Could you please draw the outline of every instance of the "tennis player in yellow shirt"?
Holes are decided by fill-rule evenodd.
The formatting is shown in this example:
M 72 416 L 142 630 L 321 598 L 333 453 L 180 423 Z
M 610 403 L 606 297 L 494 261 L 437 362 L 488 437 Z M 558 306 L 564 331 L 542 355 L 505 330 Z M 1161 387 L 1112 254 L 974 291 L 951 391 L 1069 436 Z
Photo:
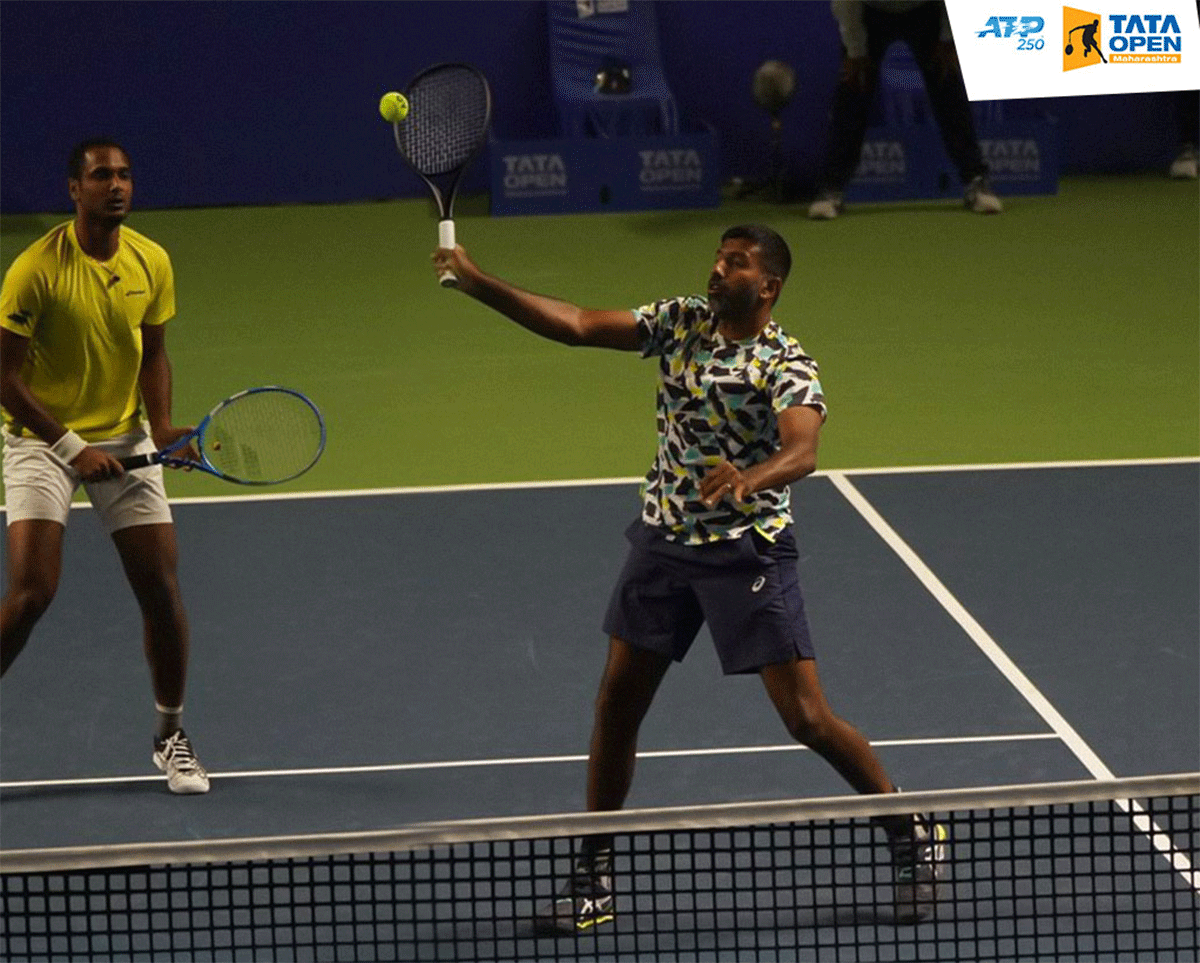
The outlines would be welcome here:
M 75 220 L 58 225 L 16 257 L 0 287 L 0 404 L 3 408 L 3 463 L 8 537 L 7 582 L 0 617 L 0 674 L 6 673 L 57 592 L 64 535 L 73 494 L 81 483 L 113 540 L 143 616 L 145 654 L 149 664 L 157 712 L 153 758 L 174 793 L 206 793 L 210 782 L 181 726 L 189 637 L 177 576 L 176 534 L 160 467 L 125 473 L 117 458 L 165 447 L 189 431 L 171 424 L 171 369 L 165 345 L 166 322 L 176 313 L 171 261 L 161 246 L 125 226 L 133 190 L 130 162 L 124 149 L 109 139 L 94 139 L 79 144 L 70 156 L 68 188 L 76 210 Z

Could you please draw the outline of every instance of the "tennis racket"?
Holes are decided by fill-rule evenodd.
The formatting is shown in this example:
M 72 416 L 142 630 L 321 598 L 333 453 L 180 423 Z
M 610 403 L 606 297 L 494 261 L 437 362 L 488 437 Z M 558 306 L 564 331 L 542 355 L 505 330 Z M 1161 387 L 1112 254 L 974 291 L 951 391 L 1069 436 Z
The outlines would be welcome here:
M 438 247 L 445 249 L 455 248 L 454 205 L 461 177 L 485 144 L 491 117 L 491 92 L 485 77 L 474 67 L 459 63 L 446 63 L 426 68 L 412 80 L 405 91 L 410 113 L 392 126 L 398 152 L 430 189 L 439 211 Z M 442 287 L 457 286 L 457 277 L 448 269 L 438 275 Z
M 174 468 L 195 468 L 231 482 L 248 485 L 263 485 L 279 483 L 298 477 L 314 465 L 324 451 L 326 436 L 323 418 L 313 402 L 297 391 L 275 386 L 264 386 L 241 391 L 224 400 L 211 410 L 193 431 L 167 448 L 154 453 L 119 458 L 124 469 L 133 470 L 159 464 Z M 201 459 L 194 461 L 181 455 L 193 442 Z

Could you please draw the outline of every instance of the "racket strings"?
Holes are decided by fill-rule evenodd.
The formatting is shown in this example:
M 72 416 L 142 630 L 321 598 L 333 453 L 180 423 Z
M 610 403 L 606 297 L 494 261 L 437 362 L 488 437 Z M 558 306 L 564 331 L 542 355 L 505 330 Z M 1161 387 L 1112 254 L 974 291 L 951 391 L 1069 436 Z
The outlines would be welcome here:
M 260 391 L 237 397 L 215 412 L 204 434 L 204 454 L 213 466 L 224 475 L 244 482 L 265 483 L 284 481 L 305 472 L 321 454 L 325 438 L 320 417 L 303 398 L 283 391 Z
M 462 66 L 451 65 L 425 72 L 413 82 L 406 94 L 410 104 L 410 111 L 405 121 L 395 126 L 397 144 L 413 166 L 426 177 L 449 173 L 464 164 L 478 148 L 486 132 L 490 115 L 490 98 L 485 80 L 476 71 Z

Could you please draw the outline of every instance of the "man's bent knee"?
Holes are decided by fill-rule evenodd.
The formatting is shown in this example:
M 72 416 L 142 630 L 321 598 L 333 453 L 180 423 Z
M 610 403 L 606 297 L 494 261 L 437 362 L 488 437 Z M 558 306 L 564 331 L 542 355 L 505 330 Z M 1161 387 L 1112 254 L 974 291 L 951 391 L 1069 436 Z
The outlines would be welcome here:
M 790 735 L 800 743 L 811 748 L 819 748 L 829 740 L 831 718 L 828 711 L 823 704 L 811 704 L 805 701 L 799 701 L 784 720 Z
M 4 597 L 4 607 L 6 615 L 27 624 L 36 621 L 42 617 L 48 609 L 55 596 L 57 587 L 54 583 L 13 587 Z

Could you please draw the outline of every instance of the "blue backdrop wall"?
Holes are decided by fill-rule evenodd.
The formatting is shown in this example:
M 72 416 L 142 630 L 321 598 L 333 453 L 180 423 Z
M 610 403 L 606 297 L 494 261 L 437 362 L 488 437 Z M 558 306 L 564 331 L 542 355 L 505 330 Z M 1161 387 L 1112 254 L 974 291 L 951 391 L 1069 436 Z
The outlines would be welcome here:
M 401 87 L 421 68 L 439 60 L 465 60 L 480 65 L 492 83 L 496 101 L 495 135 L 506 140 L 553 136 L 555 121 L 549 87 L 545 6 L 538 0 L 282 0 L 29 2 L 5 0 L 0 9 L 0 204 L 4 212 L 66 210 L 65 154 L 80 137 L 99 132 L 125 142 L 137 164 L 139 207 L 351 201 L 421 194 L 422 186 L 402 165 L 375 107 L 381 92 Z M 825 0 L 657 0 L 662 52 L 669 81 L 685 118 L 712 123 L 720 137 L 723 174 L 754 179 L 765 174 L 769 120 L 751 97 L 751 76 L 763 59 L 784 59 L 797 69 L 798 93 L 782 114 L 788 178 L 802 190 L 815 179 L 839 54 L 836 28 Z M 1014 102 L 1012 111 L 1047 111 L 1059 118 L 1065 172 L 1117 172 L 1165 167 L 1177 145 L 1172 94 Z M 487 180 L 480 164 L 467 187 L 482 188 Z

